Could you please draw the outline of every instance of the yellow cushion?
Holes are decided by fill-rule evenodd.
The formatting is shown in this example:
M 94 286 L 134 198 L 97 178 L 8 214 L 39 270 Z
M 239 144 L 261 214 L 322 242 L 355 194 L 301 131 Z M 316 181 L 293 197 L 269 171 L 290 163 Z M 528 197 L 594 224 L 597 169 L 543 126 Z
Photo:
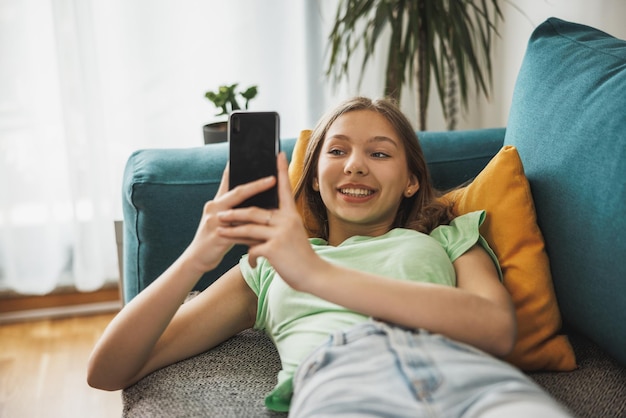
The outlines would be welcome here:
M 295 187 L 302 174 L 306 150 L 312 131 L 310 130 L 302 130 L 293 148 L 291 160 L 289 167 L 289 178 L 292 189 Z
M 289 178 L 292 189 L 294 189 L 303 172 L 304 160 L 309 139 L 312 132 L 311 130 L 302 130 L 293 148 L 291 160 L 289 167 Z M 316 231 L 320 229 L 320 226 L 315 217 L 311 216 L 304 204 L 302 196 L 296 200 L 296 204 L 301 215 L 307 231 Z
M 525 176 L 521 160 L 515 147 L 505 145 L 470 185 L 445 195 L 453 200 L 456 213 L 461 214 L 481 209 L 487 210 L 486 220 L 481 228 L 481 233 L 498 257 L 503 273 L 505 286 L 511 294 L 516 310 L 518 326 L 518 338 L 513 351 L 505 360 L 525 370 L 544 370 L 569 371 L 576 367 L 575 355 L 566 336 L 558 334 L 561 326 L 561 318 L 554 292 L 548 258 L 542 234 L 537 224 L 534 204 L 529 184 Z
M 528 182 L 524 174 L 523 167 L 516 149 L 506 145 L 492 160 L 470 185 L 449 193 L 444 197 L 455 201 L 455 210 L 458 215 L 477 210 L 487 210 L 487 217 L 481 228 L 481 233 L 498 257 L 503 272 L 504 284 L 511 295 L 515 306 L 518 323 L 518 337 L 513 352 L 505 359 L 525 371 L 540 370 L 567 371 L 576 368 L 575 356 L 566 336 L 558 334 L 562 322 L 553 288 L 548 258 L 545 250 L 543 238 L 536 221 L 535 209 Z M 289 172 L 291 185 L 295 186 L 302 173 L 304 156 L 311 131 L 302 131 L 294 147 Z M 298 206 L 303 216 L 305 224 L 312 226 L 313 218 L 307 216 L 303 201 L 298 201 Z

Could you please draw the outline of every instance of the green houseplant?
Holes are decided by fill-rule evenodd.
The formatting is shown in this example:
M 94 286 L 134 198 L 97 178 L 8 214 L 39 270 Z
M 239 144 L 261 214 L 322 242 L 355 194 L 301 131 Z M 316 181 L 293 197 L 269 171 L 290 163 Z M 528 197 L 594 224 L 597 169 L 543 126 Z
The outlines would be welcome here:
M 218 112 L 215 116 L 225 116 L 221 119 L 203 126 L 204 140 L 205 144 L 227 141 L 227 119 L 229 114 L 234 110 L 247 109 L 250 101 L 258 95 L 258 86 L 251 86 L 243 91 L 237 91 L 238 83 L 219 86 L 216 91 L 207 91 L 204 96 L 214 105 Z M 239 104 L 241 99 L 244 99 L 243 106 Z
M 400 100 L 401 88 L 406 84 L 413 87 L 417 83 L 418 114 L 419 128 L 425 130 L 431 79 L 434 75 L 437 91 L 449 129 L 453 129 L 456 122 L 456 97 L 460 91 L 463 108 L 467 107 L 468 90 L 472 81 L 477 91 L 488 97 L 491 81 L 492 67 L 490 53 L 499 20 L 503 17 L 497 0 L 339 0 L 333 28 L 329 36 L 330 56 L 326 74 L 337 82 L 348 75 L 356 50 L 363 50 L 359 85 L 362 81 L 363 71 L 372 57 L 377 46 L 387 40 L 386 51 L 385 95 Z

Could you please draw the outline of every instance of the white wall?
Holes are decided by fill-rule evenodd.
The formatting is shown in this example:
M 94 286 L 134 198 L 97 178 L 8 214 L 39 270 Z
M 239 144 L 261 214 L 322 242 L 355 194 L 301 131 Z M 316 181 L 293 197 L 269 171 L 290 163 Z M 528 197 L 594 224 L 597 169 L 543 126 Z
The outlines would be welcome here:
M 494 51 L 494 76 L 493 95 L 489 101 L 482 98 L 477 101 L 478 105 L 467 114 L 460 127 L 472 129 L 476 128 L 505 126 L 507 120 L 515 82 L 524 56 L 528 39 L 535 28 L 550 17 L 554 17 L 594 27 L 622 39 L 626 39 L 626 1 L 622 0 L 511 0 L 518 8 L 513 7 L 510 3 L 503 3 L 504 22 L 500 27 L 501 37 Z M 430 129 L 444 128 L 442 121 L 435 120 L 431 124 Z

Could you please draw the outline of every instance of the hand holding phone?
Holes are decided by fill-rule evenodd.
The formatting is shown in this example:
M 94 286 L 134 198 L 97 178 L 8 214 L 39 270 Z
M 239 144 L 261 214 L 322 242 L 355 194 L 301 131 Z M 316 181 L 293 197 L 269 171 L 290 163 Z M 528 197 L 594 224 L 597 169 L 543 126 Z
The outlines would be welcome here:
M 280 150 L 280 141 L 279 116 L 277 112 L 262 112 L 234 111 L 229 117 L 228 130 L 229 152 L 230 165 L 229 184 L 230 189 L 266 176 L 277 176 L 276 158 Z M 268 209 L 278 208 L 278 198 L 277 185 L 272 188 L 252 197 L 243 202 L 239 207 L 255 206 Z

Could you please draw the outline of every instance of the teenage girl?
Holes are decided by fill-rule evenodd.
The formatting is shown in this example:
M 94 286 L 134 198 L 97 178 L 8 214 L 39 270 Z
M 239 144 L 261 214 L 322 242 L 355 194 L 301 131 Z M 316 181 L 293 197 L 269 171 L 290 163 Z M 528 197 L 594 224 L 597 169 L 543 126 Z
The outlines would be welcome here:
M 322 118 L 313 132 L 306 152 L 303 174 L 294 191 L 290 188 L 286 155 L 278 155 L 278 178 L 264 178 L 228 191 L 227 168 L 215 199 L 206 203 L 194 240 L 173 265 L 122 309 L 103 334 L 90 357 L 88 384 L 110 391 L 128 387 L 157 369 L 208 350 L 248 327 L 263 329 L 276 345 L 283 365 L 275 389 L 265 398 L 267 407 L 297 416 L 475 417 L 560 417 L 570 415 L 521 372 L 498 358 L 511 351 L 516 337 L 515 312 L 508 293 L 502 284 L 497 260 L 478 231 L 486 213 L 479 211 L 454 218 L 450 207 L 440 201 L 430 183 L 427 167 L 417 138 L 408 120 L 391 101 L 356 98 L 346 101 Z M 190 302 L 182 303 L 202 274 L 215 268 L 234 244 L 247 244 L 249 251 L 238 264 Z M 277 184 L 279 191 L 279 209 L 234 208 L 246 199 Z M 306 225 L 293 198 L 303 202 Z

